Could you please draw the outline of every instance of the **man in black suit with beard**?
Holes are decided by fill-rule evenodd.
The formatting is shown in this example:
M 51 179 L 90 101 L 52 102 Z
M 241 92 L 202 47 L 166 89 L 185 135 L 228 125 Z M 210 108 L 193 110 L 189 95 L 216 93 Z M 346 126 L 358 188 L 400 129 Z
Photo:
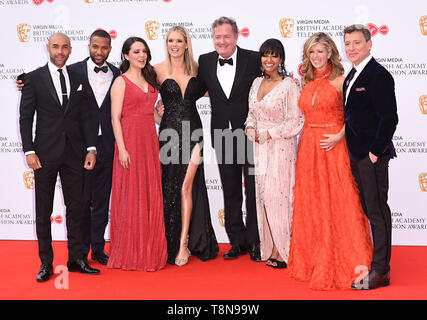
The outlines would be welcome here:
M 99 270 L 91 268 L 82 256 L 82 247 L 83 189 L 84 169 L 90 170 L 94 168 L 96 160 L 96 143 L 95 132 L 88 105 L 88 94 L 84 79 L 65 65 L 72 49 L 69 38 L 64 33 L 55 33 L 50 37 L 46 47 L 51 59 L 46 65 L 27 74 L 20 104 L 20 117 L 19 121 L 23 148 L 28 166 L 34 170 L 35 185 L 36 229 L 39 246 L 39 254 L 42 264 L 40 271 L 37 276 L 37 282 L 47 281 L 52 273 L 53 254 L 50 217 L 52 213 L 56 179 L 60 175 L 66 210 L 66 218 L 69 258 L 67 264 L 69 272 L 80 272 L 90 274 L 98 274 Z M 33 141 L 33 121 L 36 113 L 36 133 Z
M 260 261 L 259 237 L 256 210 L 253 162 L 248 158 L 253 158 L 252 143 L 248 141 L 244 132 L 246 118 L 248 113 L 248 96 L 254 78 L 259 75 L 257 59 L 258 52 L 243 49 L 237 46 L 238 30 L 236 23 L 232 18 L 222 17 L 213 22 L 213 38 L 216 51 L 199 56 L 198 77 L 202 94 L 208 91 L 210 99 L 212 112 L 211 117 L 211 131 L 212 143 L 216 153 L 223 190 L 225 210 L 225 226 L 228 237 L 231 243 L 231 250 L 224 255 L 224 259 L 232 259 L 249 252 L 251 259 L 255 261 Z M 246 202 L 246 224 L 244 223 L 242 213 L 242 173 L 244 177 Z
M 370 272 L 363 280 L 361 285 L 353 284 L 352 289 L 373 289 L 383 286 L 388 286 L 390 281 L 391 232 L 392 234 L 391 217 L 391 212 L 387 202 L 389 185 L 388 170 L 389 160 L 396 156 L 392 140 L 398 121 L 397 108 L 395 95 L 394 80 L 390 73 L 373 58 L 370 53 L 372 45 L 370 31 L 362 25 L 353 25 L 345 28 L 344 33 L 345 50 L 348 58 L 353 63 L 353 68 L 346 78 L 343 89 L 345 121 L 345 134 L 351 162 L 351 168 L 360 192 L 360 196 L 363 209 L 369 220 L 372 232 L 374 249 Z
M 108 264 L 108 257 L 104 251 L 105 241 L 104 236 L 106 227 L 108 223 L 110 196 L 111 192 L 114 151 L 114 137 L 111 120 L 111 106 L 110 89 L 113 81 L 120 74 L 120 70 L 106 61 L 112 48 L 110 35 L 104 30 L 99 29 L 94 31 L 90 37 L 89 49 L 90 57 L 69 66 L 69 69 L 83 76 L 89 91 L 89 105 L 91 112 L 91 118 L 97 131 L 97 140 L 96 144 L 97 154 L 96 164 L 93 171 L 85 171 L 84 194 L 83 255 L 87 257 L 91 247 L 92 251 L 91 258 L 103 265 Z

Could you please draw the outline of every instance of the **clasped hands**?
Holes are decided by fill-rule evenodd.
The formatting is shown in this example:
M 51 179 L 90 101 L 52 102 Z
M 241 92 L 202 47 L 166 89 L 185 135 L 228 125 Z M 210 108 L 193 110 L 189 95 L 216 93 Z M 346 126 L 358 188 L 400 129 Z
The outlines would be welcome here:
M 247 136 L 250 141 L 255 142 L 261 144 L 265 143 L 267 140 L 271 139 L 271 135 L 269 134 L 268 130 L 266 130 L 259 132 L 256 131 L 255 128 L 248 126 L 245 131 Z

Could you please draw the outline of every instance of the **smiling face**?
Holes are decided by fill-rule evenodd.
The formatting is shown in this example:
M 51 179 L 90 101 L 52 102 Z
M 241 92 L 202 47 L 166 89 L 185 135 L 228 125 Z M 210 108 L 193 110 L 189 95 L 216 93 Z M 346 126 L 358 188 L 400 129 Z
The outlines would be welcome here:
M 265 73 L 271 76 L 278 74 L 278 68 L 279 66 L 283 61 L 277 53 L 265 52 L 261 58 L 261 64 L 265 71 Z
M 147 62 L 147 50 L 145 46 L 142 42 L 136 41 L 138 42 L 134 42 L 131 46 L 128 54 L 124 54 L 124 56 L 129 62 L 130 67 L 141 69 L 143 69 L 145 66 Z
M 89 48 L 90 57 L 93 62 L 99 66 L 102 66 L 106 60 L 107 60 L 112 48 L 109 39 L 105 38 L 106 37 L 93 36 L 90 41 Z
M 359 65 L 360 63 L 370 55 L 370 51 L 372 46 L 372 41 L 370 40 L 367 41 L 361 31 L 356 31 L 351 33 L 346 33 L 344 37 L 344 41 L 346 54 L 348 58 L 353 64 L 355 66 Z
M 235 51 L 237 47 L 237 42 L 238 36 L 233 33 L 231 25 L 225 23 L 214 28 L 213 32 L 214 44 L 215 48 L 219 55 L 226 59 L 230 58 Z
M 328 63 L 328 61 L 331 56 L 331 52 L 328 52 L 327 48 L 324 44 L 320 43 L 317 43 L 309 48 L 308 55 L 310 61 L 314 68 L 320 71 L 324 71 Z
M 184 37 L 180 32 L 176 31 L 172 31 L 169 35 L 166 41 L 167 47 L 167 51 L 171 58 L 172 57 L 179 57 L 184 56 L 186 48 L 187 48 L 187 44 Z
M 56 67 L 61 68 L 65 65 L 72 50 L 71 45 L 69 39 L 64 35 L 60 34 L 52 35 L 46 47 L 50 57 L 50 60 Z

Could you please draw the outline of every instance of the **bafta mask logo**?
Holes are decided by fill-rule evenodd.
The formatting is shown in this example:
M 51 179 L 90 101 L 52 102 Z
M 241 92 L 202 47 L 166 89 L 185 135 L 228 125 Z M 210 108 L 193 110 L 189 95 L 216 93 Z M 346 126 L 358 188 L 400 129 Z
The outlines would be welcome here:
M 419 176 L 419 183 L 421 191 L 426 192 L 427 192 L 427 173 L 421 173 Z
M 294 25 L 294 20 L 290 18 L 282 18 L 279 22 L 279 26 L 281 34 L 283 38 L 288 38 L 292 37 L 293 33 Z
M 422 95 L 419 99 L 419 103 L 420 109 L 422 114 L 426 114 L 427 116 L 427 95 Z
M 87 3 L 94 3 L 94 0 L 83 0 Z
M 225 213 L 224 209 L 220 209 L 218 212 L 218 218 L 221 226 L 224 227 L 225 227 Z
M 26 189 L 34 189 L 34 172 L 32 171 L 26 171 L 25 173 L 24 171 L 23 177 L 24 185 Z
M 30 36 L 31 26 L 27 24 L 19 24 L 17 27 L 17 32 L 18 38 L 20 42 L 28 42 L 30 38 Z
M 145 24 L 145 28 L 147 36 L 149 40 L 156 40 L 158 37 L 160 28 L 160 24 L 156 21 L 147 21 Z
M 422 16 L 419 21 L 420 28 L 421 32 L 424 36 L 427 36 L 427 16 Z

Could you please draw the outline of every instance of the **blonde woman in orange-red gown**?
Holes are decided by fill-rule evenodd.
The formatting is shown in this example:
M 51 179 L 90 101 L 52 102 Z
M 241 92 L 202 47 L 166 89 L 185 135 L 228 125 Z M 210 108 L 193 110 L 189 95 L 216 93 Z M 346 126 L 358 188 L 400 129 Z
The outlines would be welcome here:
M 308 282 L 310 288 L 319 290 L 348 289 L 366 274 L 372 258 L 372 247 L 369 224 L 361 206 L 356 184 L 351 172 L 349 158 L 344 136 L 344 121 L 342 95 L 343 71 L 338 51 L 332 39 L 324 33 L 317 33 L 308 39 L 304 46 L 303 59 L 303 88 L 299 101 L 299 105 L 306 119 L 297 155 L 296 168 L 296 181 L 294 189 L 294 208 L 289 262 L 288 266 L 290 276 L 298 280 Z

